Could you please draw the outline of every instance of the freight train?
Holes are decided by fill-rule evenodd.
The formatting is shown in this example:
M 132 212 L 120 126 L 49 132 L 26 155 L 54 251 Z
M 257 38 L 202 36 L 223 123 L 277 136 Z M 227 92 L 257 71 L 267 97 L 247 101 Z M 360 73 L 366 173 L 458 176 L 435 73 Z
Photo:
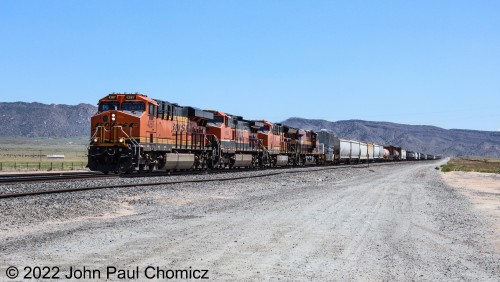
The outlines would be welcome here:
M 263 120 L 247 120 L 240 116 L 212 110 L 205 110 L 150 98 L 142 94 L 112 93 L 99 100 L 98 111 L 91 119 L 91 136 L 88 148 L 88 167 L 93 171 L 124 173 L 159 170 L 221 169 L 247 167 L 256 168 L 372 162 L 433 159 L 438 157 L 404 150 L 400 147 L 380 145 L 337 137 L 331 132 L 324 130 L 319 131 L 305 130 Z

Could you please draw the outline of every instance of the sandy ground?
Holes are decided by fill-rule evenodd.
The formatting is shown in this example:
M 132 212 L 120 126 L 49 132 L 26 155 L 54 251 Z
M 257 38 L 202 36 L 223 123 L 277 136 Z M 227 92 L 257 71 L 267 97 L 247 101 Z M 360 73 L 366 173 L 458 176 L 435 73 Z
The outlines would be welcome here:
M 490 236 L 495 243 L 495 248 L 498 253 L 500 253 L 500 174 L 472 172 L 457 172 L 452 172 L 442 173 L 442 176 L 445 181 L 452 186 L 457 188 L 461 193 L 468 197 L 481 214 L 485 215 L 488 219 L 493 228 L 494 232 Z
M 481 210 L 475 208 L 466 197 L 445 183 L 435 168 L 439 162 L 421 162 L 379 167 L 338 169 L 216 183 L 186 184 L 144 188 L 114 189 L 42 196 L 0 201 L 0 280 L 5 280 L 6 267 L 15 266 L 22 270 L 24 266 L 44 265 L 60 267 L 63 276 L 72 268 L 98 269 L 104 277 L 107 265 L 128 270 L 140 269 L 139 280 L 143 281 L 147 266 L 157 266 L 163 269 L 207 269 L 210 279 L 221 281 L 260 281 L 264 280 L 311 281 L 500 281 L 500 256 L 490 238 L 494 231 Z

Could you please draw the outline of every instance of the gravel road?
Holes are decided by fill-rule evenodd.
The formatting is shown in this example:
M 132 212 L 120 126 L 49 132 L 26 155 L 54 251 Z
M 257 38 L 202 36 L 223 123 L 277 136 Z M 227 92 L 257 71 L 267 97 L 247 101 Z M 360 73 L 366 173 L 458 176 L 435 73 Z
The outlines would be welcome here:
M 5 280 L 5 270 L 10 266 L 16 266 L 22 271 L 23 266 L 60 266 L 62 276 L 68 274 L 70 267 L 104 270 L 109 266 L 130 270 L 140 267 L 139 280 L 145 280 L 143 270 L 148 266 L 158 266 L 164 269 L 206 269 L 211 280 L 359 280 L 363 281 L 400 280 L 440 280 L 500 281 L 500 255 L 487 239 L 493 230 L 490 224 L 471 204 L 466 197 L 444 183 L 435 168 L 440 162 L 419 162 L 394 165 L 347 168 L 305 172 L 228 182 L 217 182 L 92 191 L 0 200 L 0 280 Z M 20 190 L 32 189 L 25 185 Z M 60 183 L 47 185 L 70 185 Z

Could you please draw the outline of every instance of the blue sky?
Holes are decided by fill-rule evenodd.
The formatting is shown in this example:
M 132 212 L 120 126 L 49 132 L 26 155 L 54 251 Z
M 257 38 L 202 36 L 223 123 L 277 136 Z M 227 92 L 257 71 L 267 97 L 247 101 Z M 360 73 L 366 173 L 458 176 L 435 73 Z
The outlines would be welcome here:
M 280 121 L 292 116 L 331 120 L 358 119 L 495 131 L 500 129 L 500 1 L 79 1 L 46 1 L 0 0 L 0 101 L 20 101 L 71 104 L 85 103 L 96 104 L 97 100 L 111 92 L 140 92 L 152 97 L 206 109 L 216 109 L 250 118 Z

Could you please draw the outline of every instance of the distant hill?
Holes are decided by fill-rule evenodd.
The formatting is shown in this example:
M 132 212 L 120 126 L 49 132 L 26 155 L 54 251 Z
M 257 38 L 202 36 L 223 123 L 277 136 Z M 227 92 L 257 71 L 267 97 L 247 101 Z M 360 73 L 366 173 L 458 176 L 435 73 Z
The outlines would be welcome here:
M 0 102 L 0 136 L 14 136 L 37 137 L 64 137 L 87 136 L 90 134 L 90 117 L 97 112 L 97 107 L 87 104 L 71 105 L 53 104 L 49 105 L 40 103 L 12 102 Z
M 500 132 L 481 131 L 454 129 L 449 130 L 433 126 L 421 125 L 413 125 L 399 124 L 387 122 L 377 122 L 357 120 L 345 120 L 333 122 L 322 120 L 308 119 L 293 117 L 282 122 L 283 124 L 294 127 L 316 130 L 325 129 L 333 131 L 338 136 L 358 140 L 366 140 L 374 143 L 383 144 L 390 144 L 400 146 L 415 151 L 448 156 L 475 156 L 500 158 Z

